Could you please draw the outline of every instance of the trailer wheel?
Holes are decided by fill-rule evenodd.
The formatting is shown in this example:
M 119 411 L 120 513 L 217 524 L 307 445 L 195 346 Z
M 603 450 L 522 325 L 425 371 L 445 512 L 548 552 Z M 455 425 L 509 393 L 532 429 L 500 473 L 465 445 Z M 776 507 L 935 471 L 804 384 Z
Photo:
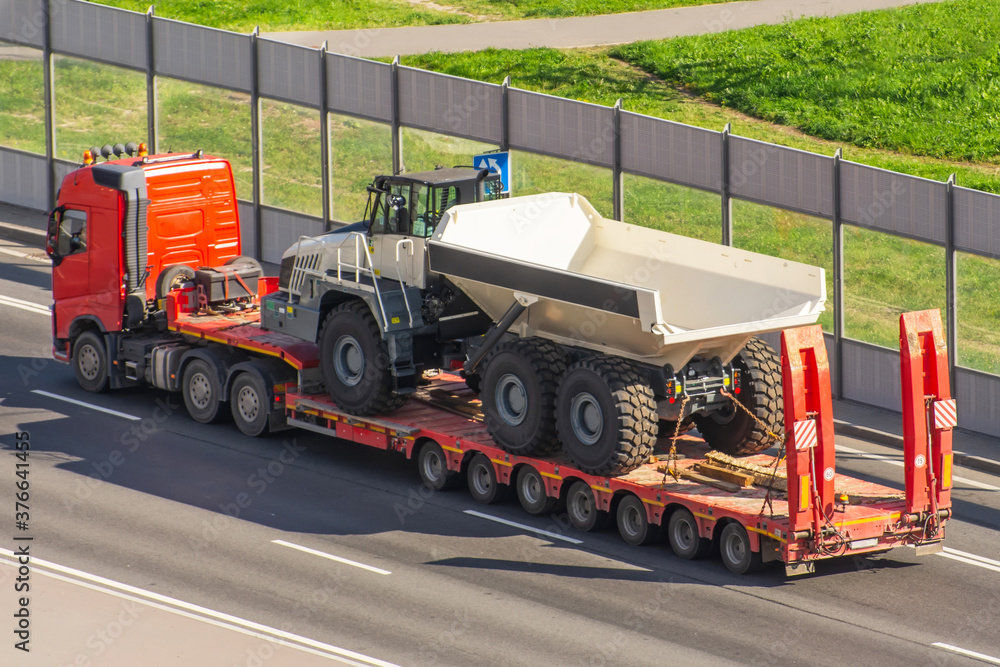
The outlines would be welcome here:
M 762 568 L 762 555 L 759 551 L 755 552 L 751 550 L 750 540 L 744 527 L 736 522 L 730 522 L 722 531 L 719 544 L 720 554 L 724 565 L 732 572 L 738 574 L 745 574 L 754 572 Z
M 600 530 L 606 526 L 609 518 L 608 512 L 597 509 L 594 492 L 585 481 L 577 481 L 569 489 L 566 500 L 566 508 L 570 523 L 574 528 L 586 532 Z
M 544 480 L 539 472 L 530 466 L 524 466 L 518 473 L 516 485 L 517 495 L 523 509 L 532 515 L 548 514 L 554 511 L 558 505 L 558 498 L 547 496 Z
M 157 299 L 164 299 L 172 289 L 180 286 L 184 282 L 192 281 L 195 277 L 195 273 L 193 269 L 186 265 L 179 264 L 166 267 L 160 272 L 157 278 L 155 294 Z
M 558 432 L 565 451 L 577 466 L 590 474 L 607 475 L 627 472 L 646 462 L 654 446 L 657 430 L 657 419 L 654 395 L 646 379 L 628 362 L 610 357 L 601 356 L 582 359 L 570 366 L 559 388 L 556 408 Z
M 320 334 L 320 364 L 323 378 L 330 396 L 340 408 L 351 414 L 362 415 L 390 412 L 406 403 L 406 397 L 394 393 L 388 354 L 377 323 L 366 305 L 358 300 L 339 305 L 327 316 Z
M 214 367 L 202 359 L 193 359 L 186 367 L 183 375 L 182 386 L 182 392 L 185 405 L 190 416 L 196 421 L 203 423 L 212 423 L 218 421 L 222 415 L 221 405 L 222 391 L 219 380 L 218 373 Z
M 640 546 L 650 544 L 660 537 L 660 526 L 649 523 L 645 506 L 638 497 L 630 494 L 621 500 L 618 506 L 617 515 L 617 522 L 620 535 L 625 542 L 633 546 Z
M 567 365 L 561 349 L 552 343 L 539 339 L 521 339 L 500 344 L 487 360 L 481 384 L 481 396 L 487 429 L 492 438 L 506 451 L 520 455 L 537 455 L 549 453 L 559 448 L 555 422 L 555 405 L 558 382 Z
M 668 524 L 668 537 L 671 548 L 677 556 L 689 560 L 699 559 L 707 556 L 711 549 L 711 540 L 700 536 L 697 521 L 691 512 L 684 508 L 678 508 L 671 514 Z
M 109 377 L 108 357 L 104 341 L 101 335 L 92 331 L 86 331 L 77 337 L 73 345 L 73 364 L 76 377 L 81 387 L 89 392 L 98 393 L 103 391 L 108 387 Z
M 780 435 L 782 431 L 783 418 L 780 358 L 770 346 L 754 337 L 733 361 L 741 376 L 741 392 L 736 398 L 766 426 L 762 427 L 745 411 L 731 403 L 725 410 L 695 417 L 698 429 L 708 445 L 718 451 L 734 456 L 754 454 L 778 443 L 768 435 L 767 431 Z
M 267 390 L 260 378 L 251 372 L 241 372 L 232 384 L 230 396 L 230 406 L 234 422 L 242 433 L 254 437 L 264 434 L 268 429 L 268 414 L 270 406 Z
M 500 484 L 497 478 L 495 468 L 487 456 L 481 453 L 476 453 L 467 467 L 467 479 L 470 492 L 472 496 L 477 502 L 485 504 L 492 504 L 504 501 L 509 497 L 509 486 Z
M 427 442 L 420 450 L 418 457 L 418 468 L 421 479 L 425 486 L 434 491 L 447 490 L 455 487 L 460 480 L 457 473 L 448 469 L 447 464 L 447 459 L 440 445 L 434 442 Z

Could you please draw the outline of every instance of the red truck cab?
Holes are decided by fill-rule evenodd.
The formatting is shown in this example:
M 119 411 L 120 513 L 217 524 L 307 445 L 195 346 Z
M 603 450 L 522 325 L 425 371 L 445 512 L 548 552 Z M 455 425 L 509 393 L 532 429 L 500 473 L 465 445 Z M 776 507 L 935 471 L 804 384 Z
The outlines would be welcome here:
M 56 207 L 50 214 L 46 249 L 53 262 L 53 340 L 55 357 L 68 362 L 74 342 L 83 332 L 92 331 L 99 335 L 149 327 L 163 304 L 158 304 L 177 277 L 193 277 L 193 268 L 222 265 L 241 255 L 241 240 L 236 196 L 231 168 L 226 160 L 198 153 L 190 154 L 166 154 L 109 160 L 84 166 L 68 174 L 61 184 Z

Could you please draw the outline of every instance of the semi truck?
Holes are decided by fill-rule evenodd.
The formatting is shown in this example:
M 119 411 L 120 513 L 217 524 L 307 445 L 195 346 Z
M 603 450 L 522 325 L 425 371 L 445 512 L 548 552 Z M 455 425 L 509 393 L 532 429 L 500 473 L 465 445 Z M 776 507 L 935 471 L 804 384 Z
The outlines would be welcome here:
M 565 511 L 573 527 L 587 532 L 614 521 L 626 543 L 647 544 L 663 533 L 681 558 L 701 558 L 714 549 L 733 572 L 750 572 L 769 560 L 781 560 L 792 575 L 810 571 L 821 558 L 881 552 L 905 544 L 928 553 L 940 548 L 950 510 L 952 422 L 940 318 L 928 313 L 904 316 L 902 326 L 904 395 L 913 395 L 907 414 L 907 461 L 906 493 L 836 474 L 828 366 L 822 332 L 814 326 L 783 331 L 781 357 L 754 335 L 814 321 L 823 301 L 820 270 L 671 235 L 652 234 L 601 218 L 583 198 L 570 194 L 501 199 L 495 175 L 470 168 L 376 177 L 364 220 L 316 238 L 302 238 L 284 255 L 278 277 L 263 277 L 259 263 L 242 255 L 235 194 L 229 163 L 200 153 L 145 156 L 121 148 L 66 175 L 49 220 L 47 251 L 53 262 L 53 355 L 73 367 L 80 386 L 89 391 L 148 385 L 181 393 L 191 418 L 207 424 L 228 417 L 249 437 L 295 427 L 415 457 L 423 484 L 441 490 L 464 480 L 476 501 L 493 504 L 514 495 L 529 514 Z M 546 446 L 524 446 L 513 428 L 526 419 L 545 422 Z M 736 447 L 712 442 L 711 431 L 735 422 L 742 431 Z M 646 246 L 677 244 L 656 266 L 636 265 Z M 681 317 L 681 305 L 707 302 L 714 314 Z M 621 280 L 620 263 L 650 273 L 645 280 Z M 775 305 L 746 303 L 757 292 L 781 294 Z M 578 452 L 565 445 L 567 432 L 578 440 Z M 565 223 L 559 230 L 539 230 L 555 220 Z M 703 438 L 684 433 L 692 422 Z M 642 444 L 625 452 L 623 441 Z

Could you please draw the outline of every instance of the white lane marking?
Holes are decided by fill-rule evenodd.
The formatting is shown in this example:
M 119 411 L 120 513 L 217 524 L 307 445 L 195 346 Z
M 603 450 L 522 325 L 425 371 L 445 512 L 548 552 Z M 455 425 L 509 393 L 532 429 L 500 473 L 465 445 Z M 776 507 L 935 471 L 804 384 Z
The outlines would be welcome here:
M 972 565 L 996 572 L 1000 573 L 1000 566 L 992 565 L 973 558 L 969 558 L 944 551 L 942 552 L 938 552 L 936 555 L 960 562 Z
M 4 247 L 0 247 L 0 253 L 14 256 L 35 261 L 46 262 L 46 263 L 50 261 L 47 256 L 39 256 L 36 254 L 32 254 L 24 253 Z
M 137 601 L 154 606 L 153 601 L 168 605 L 157 607 L 170 612 L 267 640 L 304 650 L 308 647 L 315 649 L 309 652 L 326 657 L 354 660 L 358 664 L 377 667 L 400 667 L 395 664 L 349 650 L 207 608 L 85 572 L 33 557 L 31 562 L 37 567 L 43 567 L 67 574 L 77 579 L 64 578 L 71 583 L 122 597 L 128 594 L 140 597 Z M 8 549 L 0 548 L 0 554 L 14 560 L 15 554 Z M 36 568 L 35 573 L 43 573 L 55 577 L 59 576 Z
M 35 303 L 18 299 L 11 297 L 0 295 L 0 304 L 5 305 L 40 314 L 50 316 L 51 312 L 49 308 Z
M 371 566 L 327 553 L 292 543 L 282 540 L 272 540 L 272 543 L 284 546 L 344 564 L 349 565 L 383 575 L 388 575 L 392 572 L 383 569 Z
M 98 406 L 88 403 L 42 390 L 32 390 L 33 393 L 91 409 L 95 410 L 134 421 L 141 421 L 142 418 L 115 410 Z
M 1000 561 L 995 560 L 974 554 L 962 551 L 948 547 L 944 547 L 944 552 L 950 553 L 959 556 L 978 561 L 984 563 L 1000 567 Z
M 930 645 L 938 648 L 983 661 L 991 664 L 1000 665 L 1000 658 L 995 657 L 981 653 L 965 649 L 944 643 L 940 642 L 935 642 Z
M 534 533 L 574 544 L 583 544 L 583 541 L 526 525 L 490 515 L 473 510 L 465 510 L 464 513 Z
M 904 462 L 887 456 L 876 454 L 872 454 L 848 447 L 840 445 L 836 445 L 836 450 L 870 459 L 884 462 L 899 467 L 904 467 Z M 984 490 L 995 491 L 1000 491 L 1000 487 L 959 476 L 953 474 L 952 479 L 954 484 L 956 482 Z

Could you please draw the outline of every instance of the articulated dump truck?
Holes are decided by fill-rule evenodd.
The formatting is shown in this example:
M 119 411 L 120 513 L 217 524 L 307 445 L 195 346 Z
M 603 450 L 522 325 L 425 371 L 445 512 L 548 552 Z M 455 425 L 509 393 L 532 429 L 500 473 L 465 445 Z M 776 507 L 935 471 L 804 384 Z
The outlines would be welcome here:
M 618 474 L 634 469 L 648 460 L 659 433 L 673 435 L 696 427 L 712 448 L 731 455 L 753 454 L 775 444 L 782 423 L 780 358 L 755 335 L 815 323 L 826 299 L 824 269 L 603 218 L 586 199 L 577 194 L 555 193 L 491 200 L 457 169 L 395 177 L 397 184 L 372 187 L 366 221 L 318 237 L 303 238 L 284 255 L 279 290 L 262 301 L 262 327 L 318 343 L 325 387 L 340 409 L 361 416 L 388 412 L 402 405 L 431 369 L 457 370 L 480 396 L 487 432 L 507 452 L 531 457 L 562 449 L 575 465 L 591 474 Z

